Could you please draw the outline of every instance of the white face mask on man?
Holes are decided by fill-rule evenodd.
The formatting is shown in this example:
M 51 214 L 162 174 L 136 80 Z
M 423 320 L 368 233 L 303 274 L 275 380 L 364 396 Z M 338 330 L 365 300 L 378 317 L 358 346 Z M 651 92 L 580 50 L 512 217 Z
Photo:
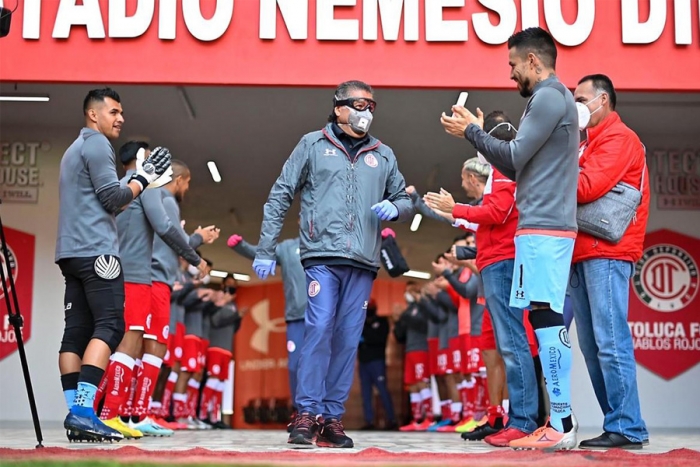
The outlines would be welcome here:
M 602 109 L 603 103 L 594 111 L 590 111 L 588 105 L 594 102 L 600 98 L 604 94 L 600 94 L 592 100 L 587 103 L 577 102 L 576 101 L 576 105 L 578 113 L 579 127 L 580 131 L 585 130 L 590 122 L 591 116 L 597 112 Z
M 415 301 L 413 296 L 411 293 L 407 292 L 406 292 L 404 296 L 405 299 L 408 304 L 412 303 Z

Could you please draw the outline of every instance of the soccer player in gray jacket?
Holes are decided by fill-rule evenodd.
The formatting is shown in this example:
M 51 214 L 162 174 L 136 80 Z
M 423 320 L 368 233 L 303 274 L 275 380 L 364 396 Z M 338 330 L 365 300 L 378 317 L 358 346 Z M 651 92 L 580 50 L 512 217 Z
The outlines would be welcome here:
M 300 239 L 298 238 L 288 239 L 278 243 L 275 249 L 275 260 L 281 266 L 285 303 L 286 334 L 287 340 L 289 385 L 293 408 L 293 412 L 298 412 L 295 402 L 299 358 L 304 340 L 304 314 L 307 306 L 306 285 L 306 278 L 300 256 Z M 228 241 L 228 246 L 237 253 L 249 259 L 254 260 L 256 252 L 256 246 L 248 243 L 240 235 L 232 235 Z M 288 425 L 288 432 L 293 428 L 293 422 Z M 294 418 L 297 413 L 293 413 Z
M 65 278 L 65 295 L 64 299 L 65 327 L 60 350 L 59 363 L 62 384 L 69 411 L 64 423 L 69 440 L 121 440 L 123 435 L 102 423 L 94 413 L 95 396 L 110 356 L 122 339 L 124 332 L 124 277 L 120 258 L 119 241 L 115 216 L 141 194 L 148 185 L 158 179 L 170 167 L 170 153 L 159 147 L 121 187 L 117 174 L 115 152 L 109 140 L 118 138 L 124 121 L 119 95 L 111 88 L 91 90 L 83 101 L 85 125 L 77 138 L 66 151 L 61 161 L 59 180 L 59 216 L 55 260 Z
M 405 190 L 405 183 L 392 150 L 368 133 L 376 104 L 371 86 L 359 81 L 341 83 L 335 92 L 333 113 L 326 128 L 303 136 L 284 166 L 281 174 L 273 186 L 264 209 L 264 216 L 253 268 L 262 280 L 275 270 L 275 250 L 284 218 L 297 192 L 301 195 L 300 253 L 307 280 L 308 305 L 305 316 L 305 340 L 299 365 L 296 404 L 300 413 L 288 440 L 294 444 L 312 445 L 317 425 L 317 415 L 324 418 L 316 442 L 321 447 L 353 447 L 353 441 L 345 435 L 341 420 L 354 375 L 354 365 L 371 289 L 379 266 L 381 220 L 406 222 L 413 216 L 413 206 Z
M 477 109 L 477 117 L 463 107 L 453 107 L 455 118 L 443 114 L 442 123 L 448 133 L 466 139 L 482 154 L 485 159 L 510 179 L 517 181 L 517 204 L 519 220 L 515 238 L 516 254 L 510 301 L 510 306 L 523 309 L 530 307 L 529 319 L 536 333 L 550 401 L 550 422 L 531 434 L 509 427 L 504 440 L 510 447 L 522 449 L 570 449 L 576 446 L 576 429 L 570 402 L 571 349 L 567 330 L 564 325 L 563 310 L 577 227 L 576 221 L 579 141 L 578 113 L 572 93 L 558 79 L 555 73 L 557 50 L 553 39 L 549 33 L 539 27 L 526 29 L 513 35 L 508 41 L 511 78 L 516 82 L 521 96 L 529 98 L 516 138 L 506 142 L 487 134 L 483 129 L 483 113 Z
M 117 225 L 120 243 L 120 252 L 124 259 L 123 263 L 125 286 L 125 321 L 126 333 L 112 359 L 106 375 L 106 396 L 100 418 L 109 426 L 121 432 L 127 437 L 138 436 L 133 430 L 149 435 L 172 435 L 171 431 L 165 430 L 147 418 L 148 405 L 161 367 L 165 349 L 158 349 L 158 342 L 164 343 L 167 336 L 168 316 L 169 308 L 152 307 L 161 301 L 161 296 L 153 294 L 151 265 L 155 232 L 172 249 L 194 266 L 204 265 L 202 260 L 182 233 L 182 225 L 171 220 L 164 208 L 161 192 L 157 189 L 150 189 L 144 193 L 117 217 Z M 148 144 L 135 141 L 125 144 L 120 150 L 120 159 L 127 171 L 122 183 L 129 179 L 144 152 L 148 154 Z M 138 381 L 131 400 L 129 399 L 132 376 Z M 141 370 L 135 371 L 135 359 L 141 359 Z M 173 164 L 180 174 L 182 167 L 176 160 Z M 178 177 L 176 184 L 182 183 L 182 178 Z

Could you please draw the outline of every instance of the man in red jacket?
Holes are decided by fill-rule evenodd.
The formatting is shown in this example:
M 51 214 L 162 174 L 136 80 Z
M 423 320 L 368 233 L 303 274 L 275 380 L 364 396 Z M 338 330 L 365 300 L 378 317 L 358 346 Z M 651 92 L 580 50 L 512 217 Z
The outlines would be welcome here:
M 650 196 L 644 146 L 636 134 L 625 125 L 615 111 L 616 95 L 611 79 L 604 75 L 589 75 L 580 80 L 574 96 L 579 110 L 579 127 L 587 132 L 587 137 L 580 150 L 577 198 L 579 204 L 590 203 L 602 197 L 620 182 L 642 188 L 642 200 L 634 219 L 619 243 L 614 244 L 580 231 L 575 242 L 570 288 L 579 342 L 598 401 L 604 416 L 604 433 L 596 438 L 582 441 L 579 447 L 592 449 L 613 448 L 641 449 L 649 437 L 641 412 L 637 385 L 633 341 L 627 324 L 630 282 L 636 262 L 641 258 L 648 216 Z

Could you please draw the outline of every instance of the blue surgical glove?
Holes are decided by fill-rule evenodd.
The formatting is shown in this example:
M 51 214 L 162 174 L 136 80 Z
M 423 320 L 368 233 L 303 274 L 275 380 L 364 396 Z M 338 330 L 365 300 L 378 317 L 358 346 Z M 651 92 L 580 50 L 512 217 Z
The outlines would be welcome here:
M 371 208 L 380 219 L 386 221 L 392 220 L 397 218 L 399 213 L 397 207 L 393 203 L 388 200 L 384 200 L 372 206 Z
M 276 260 L 260 259 L 256 258 L 253 263 L 253 268 L 256 274 L 260 279 L 265 280 L 270 274 L 275 275 Z

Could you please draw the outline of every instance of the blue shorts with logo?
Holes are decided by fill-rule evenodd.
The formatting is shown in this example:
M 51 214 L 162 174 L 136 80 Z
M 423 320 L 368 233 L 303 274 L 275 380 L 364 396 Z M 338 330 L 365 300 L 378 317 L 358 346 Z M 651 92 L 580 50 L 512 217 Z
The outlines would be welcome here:
M 550 308 L 559 313 L 563 313 L 564 303 L 568 285 L 569 274 L 573 253 L 575 239 L 548 235 L 528 234 L 515 236 L 515 246 L 516 252 L 512 287 L 511 289 L 510 306 L 523 309 L 528 308 L 532 302 L 549 304 Z

